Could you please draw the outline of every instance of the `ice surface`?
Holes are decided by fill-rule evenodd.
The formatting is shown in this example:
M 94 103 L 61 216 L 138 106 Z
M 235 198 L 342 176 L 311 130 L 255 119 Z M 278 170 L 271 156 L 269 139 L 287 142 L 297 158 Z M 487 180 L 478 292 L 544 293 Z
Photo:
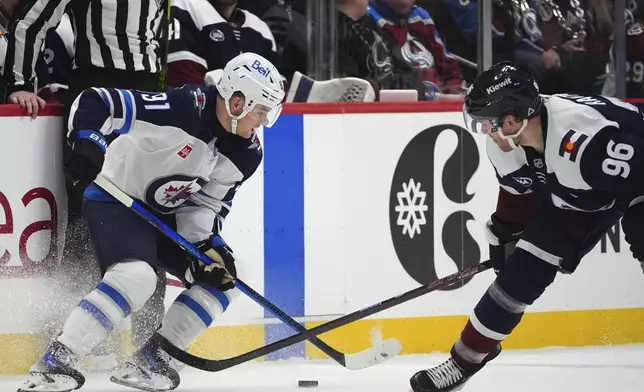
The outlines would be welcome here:
M 644 391 L 644 345 L 589 348 L 554 348 L 548 349 L 504 352 L 469 382 L 462 392 L 559 392 L 627 392 Z M 252 363 L 241 365 L 219 373 L 208 373 L 191 369 L 182 372 L 182 383 L 176 392 L 291 392 L 307 390 L 297 387 L 297 380 L 319 380 L 319 387 L 314 389 L 323 392 L 397 392 L 410 391 L 408 379 L 417 370 L 441 362 L 447 357 L 443 354 L 428 355 L 400 356 L 382 364 L 360 371 L 349 371 L 331 361 L 287 361 Z M 82 392 L 122 392 L 135 390 L 111 384 L 107 375 L 91 374 Z M 0 377 L 0 392 L 14 392 L 23 377 Z

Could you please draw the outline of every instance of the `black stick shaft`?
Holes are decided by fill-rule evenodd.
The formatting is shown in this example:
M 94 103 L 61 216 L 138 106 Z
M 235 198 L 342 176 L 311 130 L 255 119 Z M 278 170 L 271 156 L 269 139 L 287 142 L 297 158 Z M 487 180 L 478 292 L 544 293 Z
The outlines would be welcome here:
M 154 338 L 161 342 L 168 353 L 178 360 L 190 366 L 203 370 L 217 372 L 263 356 L 335 329 L 398 305 L 439 289 L 447 287 L 469 277 L 490 269 L 491 265 L 488 260 L 428 284 L 383 301 L 300 333 L 259 348 L 238 356 L 221 360 L 209 360 L 192 355 L 174 346 L 159 334 L 155 334 Z

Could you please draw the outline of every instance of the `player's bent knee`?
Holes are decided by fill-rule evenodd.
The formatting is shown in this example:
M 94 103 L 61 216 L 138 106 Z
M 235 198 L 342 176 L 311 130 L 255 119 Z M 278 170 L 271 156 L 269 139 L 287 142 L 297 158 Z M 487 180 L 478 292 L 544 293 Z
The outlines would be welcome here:
M 559 270 L 557 266 L 553 265 L 529 252 L 518 247 L 510 258 L 506 266 L 501 272 L 497 278 L 497 282 L 500 288 L 513 298 L 525 304 L 530 305 L 543 294 L 545 290 L 554 280 Z
M 129 303 L 132 311 L 138 311 L 153 294 L 156 288 L 157 280 L 157 275 L 153 267 L 145 261 L 133 260 L 125 260 L 110 267 L 103 277 L 103 281 L 113 287 L 121 293 Z

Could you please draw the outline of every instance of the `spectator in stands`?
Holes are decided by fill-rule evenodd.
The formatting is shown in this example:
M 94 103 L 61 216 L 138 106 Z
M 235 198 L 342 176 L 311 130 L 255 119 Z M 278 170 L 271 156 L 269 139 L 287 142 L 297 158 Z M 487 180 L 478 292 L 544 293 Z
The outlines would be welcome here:
M 612 33 L 612 5 L 611 0 L 589 0 L 575 3 L 567 0 L 544 0 L 538 3 L 539 18 L 546 45 L 556 50 L 560 56 L 562 67 L 555 82 L 558 88 L 558 92 L 570 92 L 582 94 L 599 94 L 605 75 L 605 66 L 608 61 L 608 53 L 610 45 L 610 37 Z
M 58 26 L 67 10 L 73 19 L 75 48 L 74 60 L 75 66 L 68 99 L 72 100 L 84 89 L 92 86 L 134 88 L 152 91 L 158 88 L 159 72 L 157 29 L 162 18 L 161 5 L 156 1 L 131 0 L 124 3 L 104 0 L 84 1 L 58 0 L 54 2 L 47 0 L 25 0 L 20 3 L 19 11 L 13 16 L 9 37 L 9 43 L 4 72 L 4 76 L 8 84 L 9 93 L 8 102 L 21 104 L 34 117 L 45 102 L 37 99 L 35 92 L 36 74 L 35 65 L 48 31 Z M 70 108 L 72 102 L 68 101 L 65 108 Z
M 405 61 L 399 48 L 393 41 L 368 15 L 368 0 L 337 0 L 337 7 L 339 11 L 337 24 L 338 32 L 338 68 L 341 76 L 350 76 L 362 78 L 370 81 L 376 93 L 384 89 L 414 89 L 419 91 L 419 99 L 425 99 L 425 89 L 419 74 Z
M 261 19 L 266 22 L 274 36 L 276 42 L 278 57 L 283 58 L 284 47 L 289 39 L 294 42 L 296 42 L 303 47 L 307 47 L 307 39 L 304 33 L 307 29 L 307 23 L 306 18 L 303 13 L 295 9 L 290 0 L 276 0 L 278 1 L 267 0 L 266 3 L 273 4 L 260 14 Z
M 405 60 L 420 73 L 427 90 L 451 94 L 460 94 L 462 90 L 462 79 L 458 62 L 447 54 L 430 14 L 424 9 L 415 5 L 415 0 L 370 0 L 369 15 L 380 27 L 392 37 L 397 46 L 401 48 L 401 52 Z
M 9 23 L 14 9 L 20 0 L 0 0 L 0 76 L 4 68 L 8 43 L 7 32 L 9 28 Z M 3 80 L 0 86 L 0 104 L 5 103 L 6 89 L 6 84 Z
M 631 2 L 629 9 L 626 10 L 626 27 L 627 32 L 626 37 L 626 96 L 629 98 L 644 98 L 644 0 L 639 0 L 636 2 Z M 615 57 L 614 47 L 610 48 L 610 61 L 607 67 L 607 76 L 603 85 L 602 91 L 602 95 L 613 96 L 616 94 Z
M 427 99 L 424 85 L 419 75 L 403 58 L 400 50 L 388 35 L 372 19 L 367 16 L 368 8 L 368 0 L 337 0 L 338 17 L 337 24 L 338 70 L 338 77 L 358 77 L 369 81 L 377 94 L 384 89 L 406 89 L 417 90 L 420 101 Z M 294 70 L 306 74 L 306 53 L 300 53 L 292 49 L 288 43 L 285 49 L 285 64 L 298 64 L 289 74 L 284 75 L 289 81 Z
M 275 40 L 267 24 L 251 13 L 238 7 L 237 0 L 172 0 L 173 32 L 171 36 L 168 60 L 168 86 L 179 86 L 189 83 L 203 84 L 206 71 L 223 70 L 227 62 L 243 52 L 254 52 L 268 59 L 279 68 L 280 61 L 277 56 Z
M 3 23 L 7 20 L 0 17 L 0 75 L 4 66 L 8 42 L 6 34 L 6 27 Z M 3 97 L 6 95 L 5 90 L 5 84 L 1 82 L 0 87 L 0 104 L 4 103 Z
M 17 4 L 18 4 L 19 0 L 5 0 L 0 2 L 0 32 L 6 33 L 13 11 Z
M 284 0 L 263 0 L 259 1 L 255 0 L 238 0 L 237 5 L 240 8 L 252 13 L 261 18 L 268 10 L 276 5 L 280 5 L 285 6 L 287 5 Z
M 74 34 L 69 15 L 65 14 L 57 28 L 48 32 L 45 41 L 43 51 L 36 65 L 38 83 L 37 87 L 38 95 L 48 103 L 64 103 L 66 98 L 66 93 L 71 82 L 73 66 L 74 50 Z
M 4 0 L 0 2 L 0 76 L 3 72 L 8 48 L 8 36 L 9 24 L 15 8 L 18 4 L 19 0 Z M 39 56 L 36 67 L 36 72 L 38 84 L 42 89 L 45 84 L 49 83 L 50 78 L 49 71 L 54 66 L 48 67 L 45 55 L 46 50 L 38 54 Z M 0 87 L 0 103 L 5 103 L 5 82 Z M 52 41 L 50 37 L 56 35 L 55 31 L 50 31 L 45 41 L 45 47 L 51 47 L 46 44 Z M 53 95 L 47 94 L 44 90 L 43 102 L 50 100 L 54 101 Z M 60 67 L 55 67 L 55 71 L 52 70 L 52 74 L 59 71 Z M 71 63 L 70 70 L 71 72 Z
M 493 54 L 494 62 L 505 60 L 512 60 L 530 69 L 541 84 L 546 77 L 547 72 L 561 69 L 561 60 L 557 51 L 545 45 L 542 33 L 538 25 L 538 19 L 532 0 L 491 0 L 493 5 Z M 476 0 L 440 0 L 435 3 L 435 15 L 436 25 L 447 45 L 448 50 L 473 62 L 477 62 L 478 18 L 478 5 Z M 470 72 L 467 78 L 473 78 L 477 74 Z M 521 9 L 516 8 L 516 3 L 520 3 Z

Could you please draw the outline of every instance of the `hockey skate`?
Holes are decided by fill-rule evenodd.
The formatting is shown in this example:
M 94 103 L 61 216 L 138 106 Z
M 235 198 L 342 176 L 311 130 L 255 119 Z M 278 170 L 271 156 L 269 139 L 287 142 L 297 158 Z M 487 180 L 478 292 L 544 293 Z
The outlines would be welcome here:
M 441 364 L 425 370 L 422 370 L 413 375 L 410 381 L 413 392 L 449 392 L 458 391 L 462 389 L 467 381 L 490 361 L 497 357 L 501 351 L 501 346 L 499 345 L 496 350 L 490 353 L 482 363 L 465 369 L 461 366 L 451 357 L 446 361 Z
M 68 348 L 58 341 L 54 341 L 40 360 L 30 368 L 29 375 L 27 379 L 16 392 L 69 392 L 73 390 L 81 388 L 85 382 L 85 378 L 79 371 L 74 368 L 78 364 L 78 359 Z
M 147 343 L 130 358 L 111 376 L 110 381 L 117 384 L 150 392 L 159 392 L 172 390 L 178 387 L 180 380 L 178 372 L 178 362 L 171 358 L 160 346 L 154 339 L 150 339 Z

